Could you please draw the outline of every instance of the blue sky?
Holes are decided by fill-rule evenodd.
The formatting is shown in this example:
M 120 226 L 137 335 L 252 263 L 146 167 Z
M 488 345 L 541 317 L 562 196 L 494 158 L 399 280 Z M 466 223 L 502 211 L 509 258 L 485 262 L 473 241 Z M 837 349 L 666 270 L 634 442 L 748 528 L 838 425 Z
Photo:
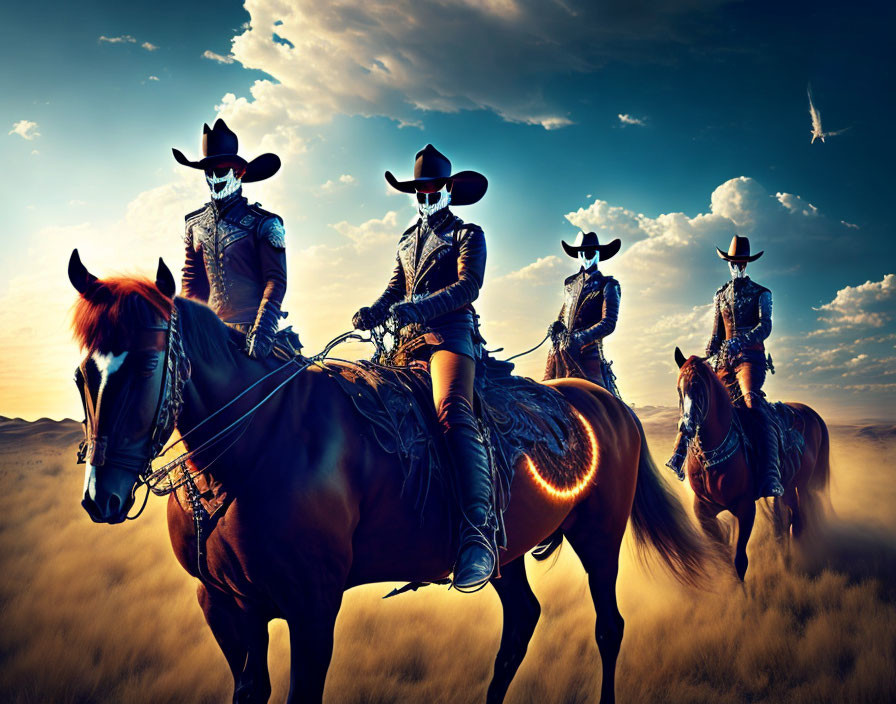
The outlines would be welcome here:
M 67 294 L 55 285 L 72 245 L 98 270 L 148 270 L 158 253 L 179 267 L 182 214 L 202 205 L 202 177 L 174 164 L 170 147 L 197 155 L 201 124 L 220 114 L 239 132 L 244 155 L 276 150 L 285 160 L 281 174 L 246 193 L 286 217 L 290 261 L 290 320 L 313 347 L 346 328 L 348 316 L 385 282 L 394 240 L 413 213 L 406 197 L 388 194 L 381 172 L 409 173 L 414 152 L 431 141 L 461 169 L 474 168 L 488 175 L 491 186 L 483 202 L 458 213 L 484 226 L 489 242 L 489 275 L 480 305 L 489 341 L 515 351 L 535 343 L 559 304 L 560 282 L 573 265 L 559 250 L 559 238 L 574 239 L 577 225 L 623 240 L 623 253 L 604 267 L 623 283 L 623 323 L 609 344 L 624 395 L 636 403 L 671 403 L 674 397 L 670 344 L 696 351 L 704 344 L 706 305 L 727 275 L 712 246 L 724 247 L 736 229 L 767 253 L 749 272 L 775 292 L 776 326 L 770 346 L 779 370 L 769 390 L 853 416 L 893 417 L 894 323 L 891 180 L 894 149 L 886 121 L 893 110 L 893 8 L 887 5 L 741 3 L 680 1 L 632 10 L 629 3 L 531 3 L 516 0 L 321 4 L 256 0 L 245 7 L 239 3 L 31 3 L 0 29 L 6 71 L 2 74 L 0 157 L 14 168 L 6 190 L 7 229 L 0 265 L 8 317 L 6 340 L 26 362 L 0 380 L 0 414 L 74 415 L 66 368 L 76 353 L 62 331 L 49 350 L 34 351 L 16 308 L 31 287 L 47 298 L 50 319 Z M 806 90 L 810 82 L 826 129 L 848 131 L 810 146 Z M 520 365 L 525 374 L 539 375 L 543 355 Z

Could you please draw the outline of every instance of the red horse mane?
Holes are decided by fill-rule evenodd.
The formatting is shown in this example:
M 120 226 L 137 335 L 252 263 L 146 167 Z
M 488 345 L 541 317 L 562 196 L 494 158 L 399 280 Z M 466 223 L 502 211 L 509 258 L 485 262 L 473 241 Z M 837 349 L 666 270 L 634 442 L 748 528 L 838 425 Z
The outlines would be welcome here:
M 83 349 L 118 352 L 127 349 L 132 333 L 142 327 L 152 324 L 158 316 L 167 322 L 170 318 L 174 301 L 160 292 L 156 285 L 146 278 L 121 276 L 98 280 L 85 293 L 80 295 L 74 306 L 72 318 L 72 327 L 74 338 Z

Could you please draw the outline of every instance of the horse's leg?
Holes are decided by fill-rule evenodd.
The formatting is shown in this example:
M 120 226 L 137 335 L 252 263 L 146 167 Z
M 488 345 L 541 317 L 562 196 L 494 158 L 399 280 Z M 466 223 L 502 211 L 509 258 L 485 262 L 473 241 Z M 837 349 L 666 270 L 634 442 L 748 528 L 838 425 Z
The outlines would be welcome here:
M 233 704 L 246 704 L 269 701 L 271 687 L 267 663 L 268 649 L 268 623 L 266 619 L 240 607 L 234 598 L 217 590 L 200 584 L 197 595 L 207 622 L 227 660 L 234 678 Z
M 487 700 L 488 704 L 497 704 L 503 701 L 509 686 L 519 667 L 526 653 L 528 645 L 540 616 L 540 604 L 531 589 L 526 576 L 524 556 L 502 567 L 502 577 L 491 581 L 501 601 L 503 610 L 503 628 L 501 642 L 494 666 L 494 674 L 488 689 Z
M 756 510 L 755 502 L 752 498 L 748 498 L 741 501 L 736 508 L 735 513 L 738 524 L 738 529 L 734 562 L 735 568 L 739 578 L 743 582 L 748 565 L 748 559 L 746 551 L 747 545 L 752 532 Z
M 616 583 L 621 537 L 597 520 L 593 521 L 584 520 L 580 514 L 571 526 L 564 528 L 564 533 L 579 557 L 588 575 L 590 590 L 596 614 L 595 635 L 602 662 L 601 704 L 613 704 L 615 700 L 615 678 L 616 664 L 623 636 L 624 621 L 618 609 L 616 594 Z
M 312 599 L 307 600 L 293 613 L 287 615 L 286 619 L 289 627 L 290 643 L 290 687 L 287 699 L 287 704 L 305 703 L 318 704 L 322 701 L 325 682 L 333 650 L 335 621 L 342 601 L 342 590 L 334 594 L 319 593 Z

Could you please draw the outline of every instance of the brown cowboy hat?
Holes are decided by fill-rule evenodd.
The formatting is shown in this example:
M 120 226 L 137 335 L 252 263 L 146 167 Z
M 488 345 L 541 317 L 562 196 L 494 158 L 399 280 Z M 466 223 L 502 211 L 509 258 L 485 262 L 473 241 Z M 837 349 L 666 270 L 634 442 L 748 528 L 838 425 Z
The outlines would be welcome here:
M 764 249 L 751 257 L 750 250 L 749 238 L 735 235 L 732 239 L 727 254 L 717 247 L 717 252 L 719 257 L 727 261 L 734 263 L 745 263 L 754 261 L 763 255 Z
M 485 194 L 488 184 L 486 177 L 474 171 L 462 171 L 451 175 L 451 161 L 432 145 L 428 144 L 415 155 L 414 179 L 400 182 L 389 170 L 385 172 L 386 181 L 395 189 L 405 193 L 413 193 L 417 191 L 434 192 L 447 186 L 450 193 L 452 205 L 468 205 L 479 201 Z
M 198 161 L 190 161 L 180 150 L 172 149 L 174 157 L 178 163 L 193 168 L 207 171 L 217 167 L 229 165 L 246 170 L 241 181 L 248 183 L 264 180 L 274 175 L 281 166 L 280 158 L 273 153 L 265 153 L 249 161 L 238 155 L 238 139 L 236 134 L 219 118 L 211 129 L 207 124 L 203 124 L 202 150 L 204 158 Z
M 579 253 L 584 250 L 591 249 L 597 250 L 599 254 L 599 260 L 604 261 L 614 256 L 619 250 L 621 246 L 621 241 L 617 238 L 604 245 L 600 244 L 596 233 L 592 232 L 585 233 L 580 231 L 577 236 L 575 243 L 571 245 L 561 240 L 562 245 L 564 250 L 570 257 L 577 258 Z

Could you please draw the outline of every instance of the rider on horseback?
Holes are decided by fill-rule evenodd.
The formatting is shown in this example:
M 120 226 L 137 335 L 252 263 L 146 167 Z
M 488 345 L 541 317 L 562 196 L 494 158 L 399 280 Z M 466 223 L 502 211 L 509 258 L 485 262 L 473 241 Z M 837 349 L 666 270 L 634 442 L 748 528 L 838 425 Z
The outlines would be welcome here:
M 465 171 L 452 175 L 450 160 L 429 144 L 415 157 L 414 180 L 398 181 L 388 170 L 384 177 L 393 188 L 406 193 L 415 193 L 419 218 L 399 239 L 396 268 L 385 291 L 370 307 L 361 308 L 351 319 L 355 329 L 369 330 L 382 324 L 391 315 L 402 331 L 404 340 L 412 337 L 420 343 L 414 356 L 429 363 L 436 414 L 455 469 L 455 481 L 463 520 L 453 584 L 461 591 L 471 591 L 485 585 L 494 573 L 497 562 L 490 462 L 473 408 L 473 391 L 479 342 L 472 303 L 477 298 L 483 282 L 486 258 L 485 236 L 481 228 L 456 217 L 447 206 L 474 204 L 486 193 L 487 179 L 477 172 Z
M 565 296 L 558 318 L 548 328 L 554 348 L 549 353 L 544 380 L 573 376 L 569 367 L 577 365 L 590 380 L 619 397 L 611 364 L 604 356 L 603 339 L 615 330 L 618 317 L 621 292 L 619 283 L 612 277 L 603 275 L 598 268 L 598 262 L 607 260 L 618 253 L 621 243 L 618 238 L 605 245 L 600 244 L 596 232 L 580 232 L 573 246 L 562 241 L 563 250 L 571 257 L 578 258 L 581 264 L 580 270 L 564 281 Z M 569 355 L 576 365 L 568 365 L 563 362 L 564 355 Z
M 761 390 L 766 375 L 767 363 L 764 344 L 772 329 L 772 296 L 770 291 L 752 281 L 745 273 L 746 265 L 762 256 L 763 251 L 751 256 L 749 239 L 734 235 L 727 253 L 717 248 L 718 255 L 728 263 L 732 279 L 717 291 L 714 300 L 715 313 L 713 333 L 706 350 L 707 357 L 717 356 L 716 370 L 737 405 L 741 401 L 748 408 L 762 445 L 760 453 L 763 467 L 763 476 L 758 495 L 766 497 L 783 495 L 779 455 L 779 436 L 770 406 Z M 674 453 L 668 465 L 683 479 L 682 467 L 690 438 L 680 433 Z
M 174 157 L 180 164 L 204 170 L 211 193 L 211 201 L 202 208 L 187 215 L 185 233 L 186 259 L 182 279 L 182 295 L 207 303 L 226 324 L 246 335 L 246 351 L 254 358 L 264 358 L 271 352 L 277 332 L 286 285 L 285 231 L 281 217 L 260 208 L 258 203 L 250 205 L 242 193 L 242 183 L 256 182 L 271 177 L 280 168 L 280 158 L 273 154 L 264 154 L 249 162 L 237 155 L 238 138 L 219 118 L 211 129 L 204 124 L 202 144 L 204 159 L 190 162 L 179 150 L 173 149 Z M 296 352 L 301 346 L 296 335 L 290 332 L 289 342 Z

